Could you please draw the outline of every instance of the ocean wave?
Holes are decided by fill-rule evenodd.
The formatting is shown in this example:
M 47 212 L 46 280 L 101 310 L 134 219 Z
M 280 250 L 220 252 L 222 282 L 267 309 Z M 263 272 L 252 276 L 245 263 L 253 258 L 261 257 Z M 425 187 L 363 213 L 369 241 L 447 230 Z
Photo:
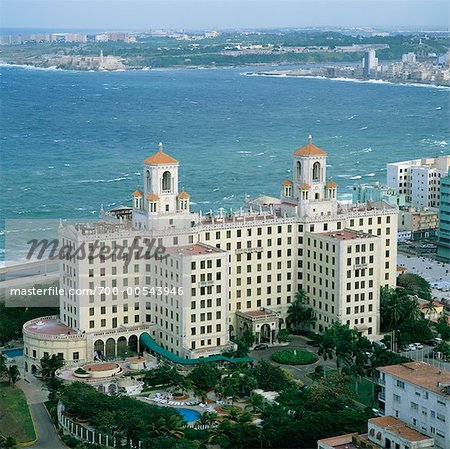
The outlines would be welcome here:
M 120 181 L 132 179 L 130 176 L 121 176 L 123 177 L 119 177 L 111 179 L 97 179 L 77 180 L 73 182 L 77 183 L 103 183 L 120 182 Z
M 363 177 L 361 175 L 355 175 L 357 176 L 352 176 L 349 178 L 353 180 L 360 179 Z
M 367 177 L 371 177 L 375 176 L 375 173 L 368 173 L 370 174 L 366 174 L 363 176 Z
M 23 69 L 29 70 L 46 71 L 59 71 L 63 72 L 68 71 L 74 72 L 75 70 L 62 69 L 55 66 L 45 67 L 40 67 L 24 64 L 15 64 L 0 62 L 0 67 L 5 67 Z

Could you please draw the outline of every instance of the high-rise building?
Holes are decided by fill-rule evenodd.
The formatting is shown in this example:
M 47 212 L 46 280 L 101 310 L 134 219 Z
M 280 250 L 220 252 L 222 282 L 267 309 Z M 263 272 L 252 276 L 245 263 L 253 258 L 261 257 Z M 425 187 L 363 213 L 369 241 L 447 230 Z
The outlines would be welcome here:
M 363 59 L 363 74 L 365 77 L 369 77 L 376 71 L 378 64 L 378 59 L 376 56 L 376 51 L 373 49 L 369 49 L 366 53 Z
M 434 158 L 425 158 L 387 164 L 387 186 L 393 188 L 396 194 L 402 194 L 406 195 L 406 201 L 413 206 L 419 207 L 423 206 L 432 207 L 439 207 L 439 190 L 441 177 L 446 176 L 450 168 L 450 155 L 444 155 Z
M 402 61 L 403 63 L 412 64 L 416 63 L 416 54 L 413 52 L 409 52 L 407 53 L 402 55 Z
M 89 255 L 81 259 L 72 255 L 61 261 L 60 284 L 64 291 L 60 298 L 60 318 L 32 321 L 24 325 L 25 359 L 29 370 L 35 370 L 44 352 L 61 353 L 70 364 L 92 359 L 94 351 L 109 358 L 123 352 L 123 348 L 141 349 L 139 340 L 142 336 L 182 359 L 193 359 L 219 353 L 233 346 L 231 339 L 249 331 L 260 341 L 274 341 L 280 329 L 286 326 L 287 311 L 298 289 L 306 290 L 317 319 L 313 330 L 320 332 L 338 320 L 370 338 L 376 338 L 379 331 L 379 287 L 396 285 L 397 208 L 383 201 L 355 205 L 338 203 L 336 182 L 326 177 L 327 153 L 313 144 L 311 136 L 307 144 L 293 153 L 293 178 L 282 181 L 280 199 L 250 202 L 245 210 L 211 213 L 190 212 L 190 194 L 178 187 L 179 162 L 164 151 L 162 146 L 143 162 L 143 185 L 132 193 L 132 220 L 105 213 L 99 222 L 65 226 L 60 229 L 61 245 L 74 251 L 83 246 Z M 91 256 L 98 248 L 102 251 L 99 257 Z
M 437 256 L 444 261 L 450 262 L 450 172 L 446 177 L 442 178 L 441 177 L 440 190 L 439 224 Z

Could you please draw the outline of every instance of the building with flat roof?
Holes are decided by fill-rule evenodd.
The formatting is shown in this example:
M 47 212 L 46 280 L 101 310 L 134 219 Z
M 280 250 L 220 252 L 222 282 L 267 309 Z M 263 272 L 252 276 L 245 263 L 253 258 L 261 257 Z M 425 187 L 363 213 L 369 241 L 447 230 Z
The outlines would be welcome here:
M 410 427 L 403 421 L 391 416 L 368 419 L 368 430 L 366 434 L 359 434 L 355 433 L 324 439 L 318 441 L 318 449 L 426 449 L 432 449 L 436 448 L 434 439 L 427 436 Z
M 450 401 L 450 372 L 422 362 L 411 362 L 402 364 L 382 367 L 378 368 L 381 390 L 379 394 L 380 408 L 387 415 L 393 416 L 406 422 L 408 426 L 429 437 L 434 439 L 436 447 L 443 449 L 448 449 L 448 444 L 450 433 L 450 421 L 449 417 Z
M 138 351 L 143 349 L 139 340 L 145 332 L 165 350 L 182 359 L 207 357 L 233 347 L 232 339 L 249 329 L 258 341 L 275 341 L 279 330 L 285 327 L 288 308 L 298 289 L 307 290 L 318 318 L 314 331 L 319 332 L 338 320 L 358 329 L 364 335 L 375 339 L 379 331 L 379 287 L 396 285 L 397 208 L 383 201 L 361 204 L 342 204 L 337 201 L 337 184 L 331 179 L 327 179 L 327 153 L 313 144 L 311 136 L 307 144 L 293 152 L 293 178 L 282 181 L 279 201 L 269 198 L 251 203 L 237 211 L 190 212 L 190 194 L 178 187 L 179 162 L 164 151 L 161 144 L 157 152 L 144 160 L 142 185 L 131 194 L 132 207 L 131 220 L 127 215 L 103 213 L 99 222 L 62 226 L 59 231 L 61 245 L 71 249 L 71 254 L 62 260 L 60 266 L 60 284 L 64 291 L 60 298 L 60 322 L 84 338 L 79 350 L 73 349 L 64 356 L 68 363 L 75 363 L 82 358 L 92 359 L 92 354 L 101 352 L 107 358 L 116 357 L 127 345 Z M 27 365 L 37 367 L 44 350 L 33 341 L 33 335 L 25 333 L 25 348 L 35 348 L 35 352 L 28 351 Z M 79 258 L 74 255 L 79 247 L 85 247 L 88 256 Z
M 402 194 L 406 195 L 406 201 L 413 206 L 420 207 L 439 207 L 440 201 L 440 195 L 439 193 L 441 177 L 446 176 L 450 168 L 450 155 L 444 155 L 434 158 L 425 158 L 387 164 L 387 186 L 393 189 L 396 194 Z
M 365 203 L 373 201 L 384 201 L 395 206 L 401 207 L 406 205 L 406 195 L 403 193 L 398 194 L 392 187 L 383 186 L 378 182 L 371 184 L 360 184 L 353 187 L 352 199 L 353 203 Z

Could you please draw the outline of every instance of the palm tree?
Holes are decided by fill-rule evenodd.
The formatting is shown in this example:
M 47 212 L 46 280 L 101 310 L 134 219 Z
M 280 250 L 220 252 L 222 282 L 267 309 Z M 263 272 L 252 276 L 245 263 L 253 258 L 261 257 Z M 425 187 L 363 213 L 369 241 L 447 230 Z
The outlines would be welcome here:
M 301 289 L 296 292 L 294 303 L 293 301 L 290 305 L 287 314 L 287 320 L 290 324 L 291 327 L 295 330 L 309 330 L 312 326 L 316 320 L 314 312 L 312 308 L 308 306 L 309 302 L 308 296 L 304 290 Z
M 299 303 L 304 304 L 304 305 L 309 304 L 309 299 L 305 290 L 301 289 L 300 289 L 296 292 L 294 302 L 298 301 Z
M 60 357 L 54 354 L 50 358 L 47 353 L 41 360 L 41 368 L 40 372 L 42 377 L 46 378 L 55 377 L 55 372 L 59 369 L 64 365 L 64 360 Z
M 291 327 L 295 330 L 297 330 L 300 326 L 301 321 L 302 323 L 303 316 L 304 306 L 302 302 L 296 299 L 290 305 L 287 312 L 287 321 Z
M 325 361 L 329 359 L 333 359 L 334 351 L 334 341 L 332 337 L 329 333 L 323 333 L 319 341 L 319 345 L 318 354 L 322 356 L 324 360 Z
M 18 368 L 17 365 L 9 365 L 7 373 L 8 373 L 8 377 L 9 383 L 14 385 L 20 378 L 20 373 Z
M 175 438 L 180 439 L 184 437 L 184 429 L 186 424 L 182 419 L 180 415 L 176 414 L 172 414 L 169 418 L 165 420 L 164 424 L 160 427 L 159 426 L 158 432 L 160 435 L 171 436 Z

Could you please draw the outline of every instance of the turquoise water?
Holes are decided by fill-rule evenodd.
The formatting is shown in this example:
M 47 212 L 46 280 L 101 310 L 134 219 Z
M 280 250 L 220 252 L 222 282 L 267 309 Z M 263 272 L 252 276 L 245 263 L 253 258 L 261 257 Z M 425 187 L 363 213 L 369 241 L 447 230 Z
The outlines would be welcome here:
M 6 356 L 10 358 L 18 357 L 23 355 L 23 348 L 18 348 L 20 349 L 14 349 L 4 350 L 0 351 Z
M 0 216 L 6 218 L 91 218 L 97 216 L 101 203 L 107 208 L 130 203 L 130 193 L 139 185 L 142 160 L 156 151 L 159 140 L 164 143 L 166 151 L 180 161 L 180 183 L 191 195 L 194 209 L 205 210 L 240 206 L 246 194 L 253 196 L 260 194 L 279 195 L 280 181 L 290 176 L 292 151 L 306 142 L 310 132 L 315 143 L 329 153 L 329 172 L 338 183 L 338 192 L 341 198 L 349 198 L 352 184 L 360 182 L 384 181 L 386 162 L 449 153 L 449 89 L 428 87 L 336 81 L 332 80 L 243 76 L 244 68 L 192 70 L 166 70 L 104 73 L 41 70 L 1 67 L 1 105 L 2 197 Z
M 185 422 L 190 423 L 195 421 L 199 419 L 201 415 L 198 411 L 192 409 L 184 408 L 176 408 L 177 411 L 182 417 Z

